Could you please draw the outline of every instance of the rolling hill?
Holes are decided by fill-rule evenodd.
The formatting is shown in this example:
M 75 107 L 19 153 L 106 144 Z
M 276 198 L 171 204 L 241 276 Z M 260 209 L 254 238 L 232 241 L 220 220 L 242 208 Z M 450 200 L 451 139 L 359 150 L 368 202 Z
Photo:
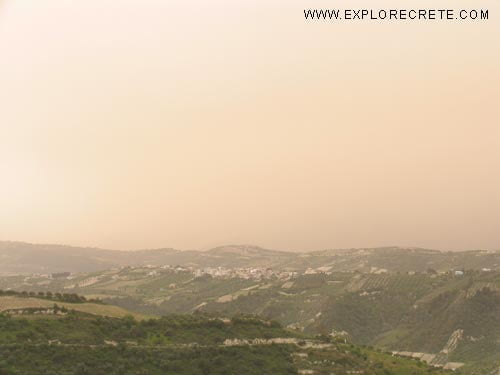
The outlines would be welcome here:
M 285 329 L 276 323 L 251 316 L 241 316 L 230 319 L 217 318 L 206 315 L 171 315 L 156 319 L 139 322 L 131 318 L 122 319 L 94 317 L 72 311 L 69 315 L 52 318 L 48 316 L 29 319 L 0 314 L 0 374 L 19 375 L 56 374 L 79 375 L 89 374 L 96 375 L 178 375 L 239 374 L 243 375 L 266 374 L 280 375 L 305 374 L 325 375 L 330 374 L 402 375 L 446 374 L 446 371 L 430 367 L 421 362 L 400 357 L 328 338 L 315 338 Z
M 496 269 L 500 267 L 500 251 L 479 251 L 447 252 L 415 248 L 400 248 L 396 247 L 336 250 L 297 253 L 264 249 L 256 246 L 240 245 L 221 246 L 207 251 L 197 251 L 193 250 L 183 251 L 168 248 L 148 250 L 123 251 L 55 245 L 38 245 L 20 242 L 0 242 L 0 274 L 6 275 L 65 272 L 95 272 L 117 267 L 154 265 L 152 266 L 173 265 L 200 267 L 268 267 L 281 270 L 303 271 L 309 268 L 328 267 L 333 271 L 352 271 L 369 272 L 374 268 L 395 272 L 405 272 L 409 271 L 424 272 L 429 269 L 440 271 L 454 269 L 474 269 L 491 268 Z
M 110 304 L 143 314 L 156 315 L 202 312 L 221 316 L 234 316 L 242 313 L 260 315 L 266 319 L 275 320 L 295 331 L 313 335 L 318 334 L 345 337 L 357 344 L 374 346 L 385 350 L 423 356 L 436 365 L 444 366 L 448 363 L 463 363 L 464 374 L 479 374 L 488 373 L 500 365 L 498 342 L 500 338 L 500 326 L 497 318 L 500 314 L 500 271 L 467 271 L 463 274 L 452 272 L 402 273 L 320 272 L 300 274 L 281 279 L 274 276 L 262 279 L 254 279 L 197 276 L 190 270 L 143 267 L 127 267 L 97 273 L 73 275 L 69 278 L 49 279 L 37 276 L 27 277 L 23 276 L 0 278 L 0 288 L 10 287 L 19 290 L 56 290 L 76 292 L 93 298 L 98 297 Z
M 168 314 L 205 313 L 217 316 L 236 316 L 240 314 L 255 314 L 279 322 L 288 328 L 305 335 L 329 335 L 348 339 L 356 344 L 373 346 L 441 366 L 459 366 L 463 374 L 490 374 L 500 367 L 500 352 L 498 348 L 500 337 L 500 287 L 499 252 L 485 251 L 445 252 L 415 248 L 389 248 L 333 250 L 305 253 L 291 253 L 238 245 L 224 246 L 205 251 L 180 251 L 172 249 L 145 250 L 128 252 L 18 243 L 0 243 L 0 269 L 4 274 L 0 279 L 0 289 L 35 292 L 58 291 L 62 293 L 76 293 L 105 301 L 108 305 L 80 304 L 79 311 L 119 317 L 130 311 L 140 315 L 158 316 Z M 3 303 L 19 304 L 27 301 L 8 301 Z M 54 304 L 44 300 L 38 302 L 46 306 Z M 63 273 L 50 275 L 50 271 Z

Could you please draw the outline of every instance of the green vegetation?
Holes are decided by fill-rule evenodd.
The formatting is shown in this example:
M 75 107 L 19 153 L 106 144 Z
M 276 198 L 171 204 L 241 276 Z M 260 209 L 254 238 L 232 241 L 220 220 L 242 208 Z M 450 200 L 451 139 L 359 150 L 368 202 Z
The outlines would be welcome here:
M 305 274 L 286 280 L 273 279 L 257 280 L 215 278 L 208 276 L 196 277 L 188 271 L 158 270 L 152 274 L 148 266 L 74 276 L 72 280 L 54 280 L 53 284 L 40 286 L 45 289 L 57 284 L 62 291 L 67 284 L 95 278 L 97 282 L 85 288 L 75 288 L 75 292 L 103 296 L 105 305 L 82 303 L 64 305 L 69 309 L 110 316 L 124 316 L 128 311 L 153 316 L 175 313 L 190 313 L 198 311 L 219 316 L 234 316 L 240 314 L 255 314 L 309 334 L 329 334 L 333 331 L 345 331 L 351 341 L 357 344 L 372 345 L 386 350 L 418 352 L 437 354 L 444 348 L 451 335 L 458 330 L 464 331 L 450 355 L 441 356 L 439 363 L 465 362 L 464 369 L 478 370 L 491 367 L 498 363 L 500 357 L 497 348 L 500 333 L 496 317 L 500 315 L 500 272 L 466 271 L 463 276 L 456 276 L 452 273 L 394 273 L 368 274 L 357 272 L 342 272 Z M 11 303 L 11 309 L 27 308 L 30 298 L 19 298 Z M 7 304 L 0 298 L 0 309 Z M 51 306 L 48 300 L 43 300 L 46 308 Z M 156 340 L 166 340 L 160 336 Z
M 33 298 L 44 299 L 52 301 L 60 302 L 75 303 L 84 303 L 88 302 L 93 303 L 102 303 L 102 301 L 98 299 L 88 299 L 84 296 L 79 295 L 75 293 L 67 294 L 69 293 L 61 293 L 57 292 L 53 293 L 49 291 L 45 292 L 41 291 L 37 292 L 30 291 L 30 292 L 25 291 L 19 292 L 11 290 L 0 290 L 0 297 L 5 296 L 12 296 L 24 298 Z
M 109 268 L 104 271 L 71 274 L 71 277 L 40 275 L 10 276 L 0 277 L 0 288 L 27 291 L 8 295 L 0 293 L 0 310 L 22 310 L 29 314 L 29 307 L 51 308 L 55 302 L 62 308 L 98 315 L 118 317 L 131 313 L 139 320 L 154 316 L 200 312 L 214 316 L 236 316 L 240 314 L 254 314 L 280 323 L 299 334 L 316 335 L 341 334 L 355 344 L 372 346 L 389 351 L 419 352 L 437 356 L 433 363 L 443 365 L 448 362 L 464 362 L 462 373 L 484 374 L 500 365 L 499 339 L 500 291 L 499 252 L 474 251 L 450 253 L 420 249 L 385 248 L 379 249 L 357 249 L 296 254 L 275 252 L 253 247 L 227 246 L 204 252 L 180 252 L 168 249 L 131 253 L 129 264 L 143 264 L 139 266 Z M 264 267 L 257 272 L 271 267 L 278 272 L 260 277 L 247 273 L 233 273 L 229 276 L 213 272 L 211 277 L 198 268 L 208 266 L 243 267 Z M 123 254 L 95 249 L 89 252 L 82 250 L 79 256 L 90 256 L 111 262 Z M 159 334 L 146 340 L 157 340 L 159 346 L 170 342 L 168 336 Z M 448 353 L 441 353 L 453 337 L 455 341 Z M 88 299 L 96 299 L 104 303 L 88 303 Z M 34 251 L 27 246 L 26 257 Z M 54 249 L 58 255 L 65 249 Z M 60 263 L 68 258 L 57 258 Z M 219 340 L 227 333 L 221 332 Z M 152 341 L 142 341 L 149 346 Z M 25 250 L 11 254 L 19 255 Z M 59 267 L 57 271 L 69 270 Z M 154 267 L 166 264 L 171 266 Z
M 123 346 L 98 348 L 48 346 L 30 346 L 17 345 L 1 350 L 3 360 L 0 360 L 0 374 L 11 375 L 150 375 L 191 375 L 226 374 L 259 375 L 264 373 L 280 375 L 297 374 L 295 368 L 289 359 L 291 349 L 281 346 L 257 347 L 238 347 L 180 348 L 161 348 L 155 350 Z
M 14 318 L 0 313 L 0 375 L 35 375 L 39 374 L 60 375 L 181 375 L 236 374 L 240 375 L 267 374 L 286 375 L 298 374 L 298 370 L 314 370 L 317 375 L 361 373 L 369 375 L 422 375 L 432 373 L 439 375 L 447 372 L 430 368 L 419 362 L 395 357 L 388 354 L 326 338 L 312 340 L 302 335 L 283 329 L 278 323 L 266 321 L 254 316 L 241 316 L 224 320 L 205 315 L 174 315 L 139 322 L 130 317 L 120 319 L 99 317 L 73 312 L 59 319 L 40 318 L 36 319 Z M 250 344 L 243 342 L 234 346 L 226 344 L 225 339 L 253 340 L 257 338 L 278 340 L 295 339 L 295 342 L 273 343 L 259 342 Z
M 106 340 L 120 343 L 132 340 L 138 345 L 155 346 L 174 344 L 187 344 L 196 342 L 200 345 L 209 345 L 222 344 L 225 339 L 237 339 L 260 338 L 267 339 L 275 337 L 299 337 L 298 334 L 282 329 L 278 323 L 265 321 L 254 317 L 241 316 L 226 320 L 200 315 L 171 315 L 156 319 L 137 321 L 131 316 L 121 319 L 105 317 L 96 317 L 75 312 L 71 312 L 66 316 L 56 319 L 34 319 L 14 318 L 7 315 L 0 315 L 0 344 L 6 344 L 28 340 L 32 343 L 46 343 L 50 340 L 57 340 L 65 344 L 82 344 L 95 345 L 102 344 Z

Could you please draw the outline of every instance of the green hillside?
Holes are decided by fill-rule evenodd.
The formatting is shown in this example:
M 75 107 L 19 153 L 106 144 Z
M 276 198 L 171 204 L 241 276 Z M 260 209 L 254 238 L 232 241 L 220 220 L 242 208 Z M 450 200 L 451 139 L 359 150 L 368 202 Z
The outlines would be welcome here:
M 35 319 L 18 318 L 0 314 L 0 374 L 18 375 L 57 374 L 77 375 L 142 374 L 147 375 L 268 374 L 344 374 L 361 373 L 369 375 L 422 375 L 432 373 L 439 375 L 447 372 L 426 366 L 422 362 L 402 358 L 345 343 L 323 339 L 315 339 L 283 329 L 279 324 L 262 320 L 256 317 L 243 316 L 230 319 L 219 319 L 204 315 L 175 315 L 139 322 L 130 317 L 121 319 L 96 317 L 78 313 L 73 313 L 53 320 L 46 317 Z
M 421 352 L 438 355 L 456 330 L 464 331 L 451 354 L 442 357 L 436 364 L 444 365 L 448 362 L 462 362 L 481 373 L 479 369 L 489 369 L 499 365 L 498 341 L 500 337 L 500 330 L 497 318 L 500 314 L 500 277 L 498 272 L 470 272 L 463 276 L 427 274 L 383 274 L 339 273 L 302 275 L 288 281 L 276 280 L 264 280 L 260 282 L 238 279 L 224 280 L 208 277 L 188 279 L 171 288 L 157 289 L 158 281 L 142 284 L 140 290 L 124 295 L 113 297 L 106 300 L 128 309 L 153 314 L 201 311 L 231 315 L 241 313 L 259 314 L 268 319 L 276 320 L 286 325 L 311 334 L 329 334 L 333 331 L 345 331 L 353 342 L 366 345 L 373 345 L 387 350 Z
M 413 356 L 435 366 L 461 366 L 459 371 L 469 374 L 489 374 L 500 366 L 500 352 L 498 348 L 500 329 L 497 316 L 500 316 L 500 275 L 496 261 L 498 253 L 479 252 L 445 253 L 420 249 L 362 249 L 289 255 L 252 247 L 233 246 L 214 249 L 206 253 L 204 262 L 210 264 L 227 256 L 226 262 L 237 264 L 260 264 L 267 258 L 270 263 L 279 258 L 283 268 L 274 271 L 267 267 L 231 268 L 217 267 L 202 269 L 192 266 L 156 266 L 118 267 L 102 271 L 57 275 L 20 275 L 0 277 L 0 289 L 12 289 L 25 292 L 28 297 L 51 291 L 66 295 L 76 294 L 104 301 L 106 305 L 84 303 L 79 305 L 79 311 L 110 316 L 123 316 L 132 310 L 139 320 L 145 315 L 152 316 L 201 312 L 219 316 L 236 316 L 240 314 L 255 314 L 279 322 L 288 328 L 304 334 L 341 335 L 356 344 L 372 346 L 404 356 Z M 303 271 L 290 271 L 302 267 Z M 54 303 L 44 300 L 45 305 Z

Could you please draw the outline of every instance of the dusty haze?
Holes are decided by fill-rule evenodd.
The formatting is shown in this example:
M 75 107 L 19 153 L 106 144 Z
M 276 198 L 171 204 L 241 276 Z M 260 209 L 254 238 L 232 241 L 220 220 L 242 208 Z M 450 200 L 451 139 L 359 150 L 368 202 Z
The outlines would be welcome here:
M 178 248 L 205 248 L 226 243 L 251 243 L 273 248 L 294 250 L 391 245 L 431 247 L 443 249 L 500 248 L 500 29 L 498 0 L 440 0 L 439 8 L 490 8 L 490 21 L 406 23 L 358 22 L 348 23 L 304 22 L 303 7 L 401 7 L 401 1 L 302 1 L 88 0 L 0 1 L 0 239 L 65 243 L 125 249 L 170 246 Z M 436 7 L 435 1 L 414 1 L 403 6 Z

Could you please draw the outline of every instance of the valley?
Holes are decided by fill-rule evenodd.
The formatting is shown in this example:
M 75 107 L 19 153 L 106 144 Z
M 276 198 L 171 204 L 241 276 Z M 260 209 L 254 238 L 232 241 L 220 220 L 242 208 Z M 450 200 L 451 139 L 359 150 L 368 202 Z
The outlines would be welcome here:
M 0 279 L 0 290 L 26 291 L 27 297 L 31 294 L 55 292 L 65 295 L 76 294 L 105 303 L 89 309 L 82 304 L 75 310 L 84 313 L 93 312 L 111 317 L 124 316 L 127 311 L 138 319 L 175 314 L 203 314 L 223 318 L 247 314 L 278 322 L 289 331 L 301 335 L 318 336 L 380 349 L 402 358 L 411 358 L 437 368 L 450 369 L 466 374 L 493 374 L 500 366 L 498 345 L 500 338 L 500 277 L 498 253 L 477 251 L 451 254 L 419 249 L 383 248 L 301 254 L 283 253 L 247 246 L 228 246 L 205 252 L 176 255 L 176 262 L 160 264 L 165 253 L 149 259 L 152 264 L 130 265 L 117 265 L 103 270 L 82 272 L 60 269 L 52 273 L 5 274 Z M 5 296 L 0 298 L 0 305 L 9 303 Z

